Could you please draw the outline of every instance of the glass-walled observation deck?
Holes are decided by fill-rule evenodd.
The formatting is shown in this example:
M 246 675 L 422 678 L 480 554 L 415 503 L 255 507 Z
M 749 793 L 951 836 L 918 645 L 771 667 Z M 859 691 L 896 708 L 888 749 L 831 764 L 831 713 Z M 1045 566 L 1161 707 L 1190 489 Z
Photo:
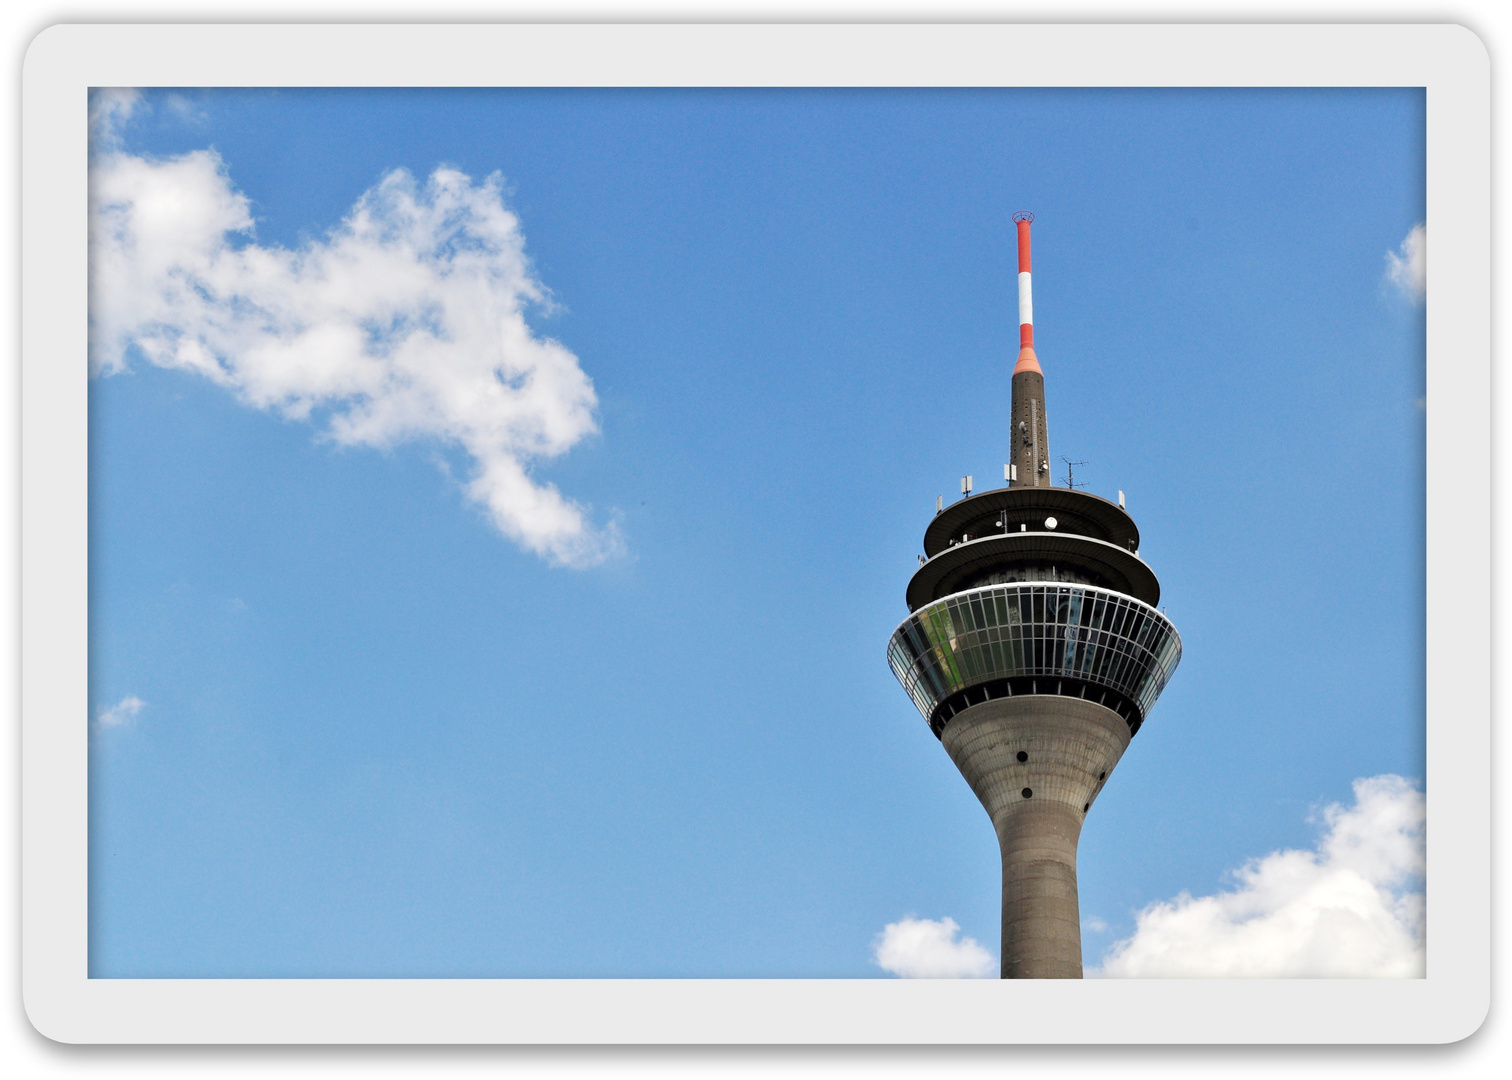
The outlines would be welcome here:
M 937 736 L 954 713 L 989 699 L 1020 694 L 1057 694 L 1083 697 L 1118 711 L 1136 731 L 1180 662 L 1182 647 L 1176 628 L 1155 608 L 1115 591 L 1092 586 L 1018 583 L 980 587 L 953 594 L 919 608 L 895 630 L 887 650 L 893 671 Z

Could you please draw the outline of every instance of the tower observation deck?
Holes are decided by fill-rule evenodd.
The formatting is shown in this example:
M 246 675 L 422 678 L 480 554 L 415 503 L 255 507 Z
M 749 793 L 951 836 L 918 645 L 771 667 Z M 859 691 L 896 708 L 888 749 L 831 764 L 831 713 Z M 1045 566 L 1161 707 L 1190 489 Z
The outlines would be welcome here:
M 968 495 L 938 512 L 924 534 L 925 559 L 906 587 L 909 615 L 893 633 L 887 650 L 891 668 L 984 806 L 997 832 L 1002 860 L 1002 978 L 1081 978 L 1082 972 L 1076 856 L 1082 822 L 1181 659 L 1181 640 L 1175 628 L 1157 608 L 1161 590 L 1156 576 L 1139 556 L 1139 530 L 1121 505 L 1080 490 L 1051 486 L 1043 376 L 1033 346 L 1028 214 L 1017 214 L 1021 348 L 1012 379 L 1009 486 Z

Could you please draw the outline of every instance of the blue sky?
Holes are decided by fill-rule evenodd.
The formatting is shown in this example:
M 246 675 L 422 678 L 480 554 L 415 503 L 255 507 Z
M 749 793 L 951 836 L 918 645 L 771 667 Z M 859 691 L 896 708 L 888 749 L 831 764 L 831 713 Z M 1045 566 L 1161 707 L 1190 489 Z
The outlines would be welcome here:
M 1390 259 L 1425 216 L 1421 91 L 544 91 L 148 91 L 96 138 L 97 189 L 147 194 L 173 180 L 173 206 L 229 229 L 199 290 L 153 293 L 153 320 L 132 288 L 183 280 L 142 245 L 114 251 L 131 274 L 97 286 L 91 405 L 90 967 L 92 976 L 874 976 L 873 938 L 900 918 L 946 919 L 996 953 L 999 859 L 988 819 L 889 671 L 883 654 L 936 497 L 1000 477 L 1017 327 L 1011 211 L 1034 210 L 1036 348 L 1045 372 L 1052 455 L 1089 461 L 1078 477 L 1109 498 L 1123 488 L 1186 649 L 1181 667 L 1086 822 L 1079 866 L 1089 965 L 1153 902 L 1229 889 L 1246 860 L 1317 843 L 1320 807 L 1352 800 L 1360 777 L 1423 778 L 1423 306 L 1390 281 Z M 479 338 L 446 305 L 484 288 L 524 367 L 502 379 L 509 423 L 469 412 Z M 374 323 L 366 292 L 409 287 L 376 256 L 407 250 L 399 227 L 442 229 L 464 227 L 415 250 L 413 314 Z M 253 316 L 215 292 L 233 265 L 270 306 Z M 404 347 L 447 377 L 393 387 Z M 329 348 L 290 330 L 321 321 L 362 332 Z M 357 205 L 381 217 L 376 239 L 344 225 Z

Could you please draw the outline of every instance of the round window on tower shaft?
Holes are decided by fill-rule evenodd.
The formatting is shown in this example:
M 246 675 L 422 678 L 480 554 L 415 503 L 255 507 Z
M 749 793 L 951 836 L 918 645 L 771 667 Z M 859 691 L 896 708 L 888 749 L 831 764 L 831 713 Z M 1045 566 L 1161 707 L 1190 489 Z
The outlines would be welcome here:
M 1027 752 L 1020 750 L 1016 756 L 1018 762 L 1025 762 L 1028 760 L 1028 756 Z

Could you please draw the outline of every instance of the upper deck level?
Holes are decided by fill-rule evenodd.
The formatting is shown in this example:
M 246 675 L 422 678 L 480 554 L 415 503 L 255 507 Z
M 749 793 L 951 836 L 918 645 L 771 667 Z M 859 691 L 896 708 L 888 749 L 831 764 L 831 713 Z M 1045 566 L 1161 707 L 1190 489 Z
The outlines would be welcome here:
M 1051 581 L 1087 584 L 1120 592 L 1153 606 L 1159 602 L 1160 590 L 1156 575 L 1138 556 L 1139 532 L 1128 512 L 1105 498 L 1069 488 L 1017 487 L 988 490 L 962 499 L 938 513 L 925 531 L 924 547 L 927 558 L 908 583 L 906 599 L 910 611 L 964 589 L 1017 581 Z
M 924 553 L 931 559 L 954 543 L 1007 532 L 1055 532 L 1084 536 L 1133 551 L 1139 548 L 1139 532 L 1131 516 L 1115 503 L 1084 491 L 1049 486 L 992 488 L 963 498 L 940 511 L 925 530 Z

